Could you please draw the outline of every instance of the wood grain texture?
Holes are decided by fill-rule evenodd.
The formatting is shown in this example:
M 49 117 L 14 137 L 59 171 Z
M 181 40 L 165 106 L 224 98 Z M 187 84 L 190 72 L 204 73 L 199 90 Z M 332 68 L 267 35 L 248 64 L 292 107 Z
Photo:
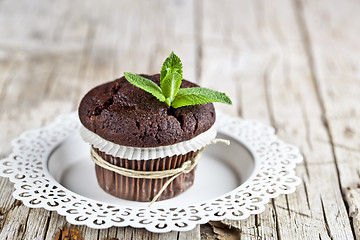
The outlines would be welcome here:
M 68 224 L 63 216 L 41 209 L 29 209 L 12 197 L 13 185 L 6 179 L 0 177 L 0 239 L 53 239 L 74 228 L 82 239 L 310 239 L 359 239 L 360 221 L 359 217 L 360 121 L 360 43 L 360 5 L 359 1 L 311 0 L 240 1 L 234 0 L 214 1 L 196 0 L 116 1 L 73 1 L 67 0 L 45 1 L 1 0 L 0 5 L 0 112 L 0 157 L 6 157 L 11 151 L 10 141 L 25 130 L 37 128 L 51 122 L 58 115 L 76 110 L 81 97 L 92 87 L 120 76 L 124 71 L 154 73 L 158 72 L 164 58 L 173 50 L 182 58 L 185 78 L 199 83 L 203 86 L 226 92 L 234 102 L 234 106 L 216 105 L 220 110 L 231 115 L 260 120 L 275 127 L 280 138 L 300 147 L 305 159 L 295 170 L 304 182 L 293 194 L 276 198 L 266 205 L 265 212 L 242 221 L 226 221 L 204 224 L 189 232 L 172 232 L 164 234 L 156 234 L 130 227 L 98 230 Z

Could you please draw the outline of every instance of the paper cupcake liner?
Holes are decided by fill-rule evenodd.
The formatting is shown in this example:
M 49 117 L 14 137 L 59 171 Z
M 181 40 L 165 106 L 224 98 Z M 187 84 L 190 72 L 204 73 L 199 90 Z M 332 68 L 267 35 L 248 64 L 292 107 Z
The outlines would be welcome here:
M 183 155 L 188 153 L 197 151 L 206 146 L 209 142 L 215 138 L 217 133 L 214 124 L 210 129 L 202 133 L 195 137 L 190 140 L 166 146 L 155 147 L 151 148 L 145 148 L 131 147 L 119 145 L 106 140 L 82 126 L 80 130 L 80 134 L 84 141 L 89 143 L 94 147 L 107 154 L 124 159 L 133 160 L 144 160 L 161 158 L 174 156 L 177 155 Z
M 95 167 L 97 179 L 99 184 L 103 190 L 114 196 L 124 199 L 136 201 L 149 202 L 153 199 L 158 192 L 169 178 L 155 179 L 146 179 L 126 177 L 96 165 Z M 183 155 L 177 155 L 170 157 L 159 158 L 147 160 L 130 160 L 117 157 L 114 157 L 103 152 L 95 148 L 94 149 L 103 159 L 112 164 L 121 167 L 139 171 L 159 171 L 168 170 L 180 167 L 186 161 L 194 158 L 199 151 L 193 152 L 193 151 Z M 192 186 L 194 179 L 194 168 L 192 171 L 180 175 L 171 182 L 162 193 L 158 199 L 159 200 L 165 200 L 176 196 Z

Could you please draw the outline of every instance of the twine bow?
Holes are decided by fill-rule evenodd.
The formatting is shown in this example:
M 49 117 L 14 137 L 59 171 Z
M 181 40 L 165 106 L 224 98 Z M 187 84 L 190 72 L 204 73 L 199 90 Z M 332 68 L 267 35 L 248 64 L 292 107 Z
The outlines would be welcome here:
M 163 178 L 170 177 L 165 183 L 153 199 L 149 205 L 150 206 L 156 201 L 166 188 L 175 178 L 184 173 L 189 173 L 197 165 L 206 146 L 200 149 L 198 153 L 194 158 L 189 160 L 185 162 L 178 168 L 168 170 L 156 171 L 141 171 L 124 168 L 111 164 L 103 159 L 92 147 L 91 150 L 91 157 L 95 164 L 101 167 L 119 174 L 128 177 L 134 178 L 155 179 L 159 179 Z M 218 139 L 214 139 L 207 145 L 219 142 L 224 143 L 228 145 L 230 144 L 230 140 Z

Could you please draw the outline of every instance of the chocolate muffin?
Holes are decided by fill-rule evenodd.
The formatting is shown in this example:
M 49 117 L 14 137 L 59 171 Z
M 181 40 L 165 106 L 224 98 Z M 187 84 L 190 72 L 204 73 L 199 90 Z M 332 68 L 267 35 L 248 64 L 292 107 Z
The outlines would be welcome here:
M 160 171 L 178 168 L 186 161 L 195 157 L 201 148 L 205 147 L 217 134 L 213 125 L 215 121 L 215 111 L 212 103 L 203 104 L 176 108 L 170 107 L 163 102 L 158 101 L 153 95 L 139 88 L 127 81 L 125 76 L 115 80 L 96 87 L 88 92 L 81 101 L 79 108 L 79 117 L 83 126 L 81 133 L 84 140 L 90 143 L 96 155 L 111 164 L 120 167 L 140 171 Z M 119 198 L 138 201 L 151 201 L 161 188 L 168 178 L 156 179 L 148 179 L 128 177 L 119 174 L 99 166 L 95 165 L 97 179 L 100 186 L 107 192 Z M 174 197 L 184 191 L 192 185 L 194 180 L 194 168 L 191 172 L 182 174 L 173 180 L 157 200 L 162 200 Z M 160 74 L 154 75 L 140 75 L 160 85 Z M 187 88 L 198 87 L 197 85 L 183 79 L 180 88 Z

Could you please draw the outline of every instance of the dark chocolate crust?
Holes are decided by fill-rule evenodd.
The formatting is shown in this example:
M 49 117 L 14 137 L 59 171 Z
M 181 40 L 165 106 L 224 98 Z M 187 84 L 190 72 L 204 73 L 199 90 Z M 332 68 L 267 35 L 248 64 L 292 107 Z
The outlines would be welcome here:
M 107 140 L 120 145 L 136 147 L 153 147 L 170 145 L 190 139 L 209 129 L 215 123 L 215 111 L 212 103 L 192 106 L 181 107 L 176 109 L 168 107 L 165 103 L 158 101 L 154 96 L 135 86 L 126 80 L 124 76 L 111 82 L 106 83 L 96 87 L 88 92 L 81 101 L 79 108 L 79 115 L 81 123 L 88 129 Z M 159 85 L 160 83 L 160 74 L 154 75 L 140 75 L 153 81 Z M 183 80 L 180 88 L 189 87 L 197 87 L 196 84 Z
M 109 170 L 103 168 L 97 165 L 95 165 L 97 180 L 101 188 L 108 193 L 112 195 L 124 199 L 145 202 L 150 202 L 156 195 L 170 177 L 159 179 L 147 179 L 126 177 Z M 195 157 L 198 152 L 190 152 L 184 155 L 177 155 L 170 157 L 160 158 L 148 160 L 129 160 L 111 156 L 94 148 L 95 151 L 106 161 L 117 166 L 139 171 L 160 171 L 172 169 L 180 167 L 186 161 Z M 175 197 L 193 185 L 195 168 L 188 173 L 181 174 L 170 183 L 161 194 L 157 200 L 158 201 Z

